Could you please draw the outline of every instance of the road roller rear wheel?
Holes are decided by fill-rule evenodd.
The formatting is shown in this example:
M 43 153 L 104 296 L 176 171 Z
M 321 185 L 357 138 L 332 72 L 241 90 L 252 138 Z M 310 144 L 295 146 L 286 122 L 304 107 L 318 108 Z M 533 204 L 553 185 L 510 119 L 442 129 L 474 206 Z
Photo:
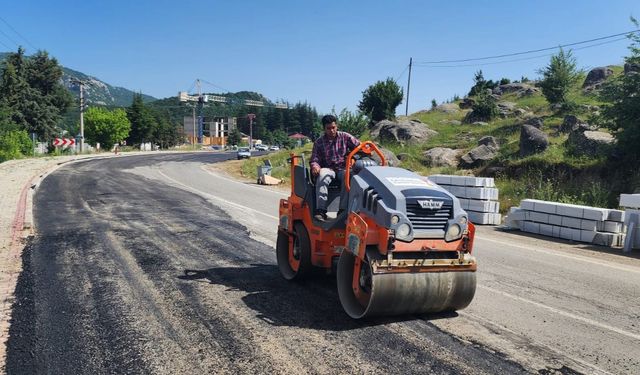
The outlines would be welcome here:
M 308 275 L 311 269 L 311 252 L 309 236 L 305 226 L 298 221 L 294 225 L 294 235 L 293 242 L 290 246 L 289 234 L 279 230 L 277 239 L 276 248 L 278 266 L 283 277 L 288 280 L 298 280 L 302 279 Z
M 368 261 L 361 261 L 349 251 L 343 251 L 338 262 L 337 277 L 338 294 L 342 305 L 346 313 L 354 319 L 358 319 L 372 316 L 435 313 L 462 309 L 469 305 L 474 296 L 476 287 L 476 272 L 466 271 L 436 272 L 411 273 L 409 272 L 374 274 Z

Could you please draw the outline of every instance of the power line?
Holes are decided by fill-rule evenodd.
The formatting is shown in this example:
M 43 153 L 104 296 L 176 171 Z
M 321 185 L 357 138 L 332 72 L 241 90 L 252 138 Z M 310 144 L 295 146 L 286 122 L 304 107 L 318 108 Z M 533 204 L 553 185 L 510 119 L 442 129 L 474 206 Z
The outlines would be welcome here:
M 38 48 L 36 47 L 31 43 L 16 30 L 5 20 L 1 17 L 0 16 L 0 20 L 4 23 L 17 35 L 35 50 L 38 50 Z
M 2 34 L 13 43 L 17 46 L 19 47 L 20 45 L 12 39 L 9 35 L 4 32 L 5 31 L 0 30 L 1 35 Z
M 218 88 L 227 92 L 231 93 L 231 90 L 229 90 L 203 79 L 201 79 L 199 80 L 210 85 L 214 87 Z
M 546 57 L 554 55 L 553 53 L 549 54 L 546 54 L 523 58 L 506 60 L 492 62 L 472 64 L 466 64 L 444 65 L 431 65 L 424 63 L 414 64 L 420 67 L 437 68 L 444 68 L 467 67 L 484 66 L 515 62 L 530 60 Z M 599 46 L 624 40 L 628 39 L 625 37 L 616 39 L 595 44 L 577 48 L 569 49 L 572 51 L 576 51 Z
M 397 77 L 394 81 L 397 83 L 400 79 L 401 78 L 402 78 L 405 72 L 409 69 L 409 65 L 407 65 L 404 69 Z
M 628 35 L 639 32 L 640 29 L 630 31 L 606 36 L 583 41 L 561 45 L 557 46 L 519 52 L 506 54 L 482 57 L 451 60 L 427 61 L 419 62 L 419 64 L 433 64 L 456 63 L 474 61 L 486 60 L 507 57 L 522 55 L 551 50 L 582 44 L 603 40 L 624 35 Z
M 4 45 L 8 50 L 9 51 L 13 50 L 12 49 L 12 47 L 8 46 L 8 45 L 1 41 L 0 40 L 0 44 Z

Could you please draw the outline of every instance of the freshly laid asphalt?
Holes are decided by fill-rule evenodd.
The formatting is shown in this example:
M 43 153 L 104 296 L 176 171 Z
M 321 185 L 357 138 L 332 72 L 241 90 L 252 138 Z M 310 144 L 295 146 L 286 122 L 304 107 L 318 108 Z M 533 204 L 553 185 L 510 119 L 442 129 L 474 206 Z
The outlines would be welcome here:
M 443 316 L 408 316 L 355 322 L 342 311 L 333 278 L 319 276 L 300 285 L 284 281 L 277 270 L 274 248 L 278 193 L 216 177 L 202 167 L 236 157 L 229 153 L 197 153 L 193 154 L 160 154 L 78 162 L 55 171 L 42 182 L 34 198 L 35 235 L 23 253 L 23 271 L 18 280 L 8 342 L 6 368 L 8 374 L 77 374 L 136 373 L 149 374 L 220 373 L 398 373 L 472 374 L 565 373 L 637 373 L 640 365 L 638 314 L 637 282 L 640 278 L 640 261 L 605 254 L 607 259 L 576 253 L 571 249 L 538 248 L 534 239 L 480 229 L 476 243 L 480 266 L 477 296 L 469 309 Z

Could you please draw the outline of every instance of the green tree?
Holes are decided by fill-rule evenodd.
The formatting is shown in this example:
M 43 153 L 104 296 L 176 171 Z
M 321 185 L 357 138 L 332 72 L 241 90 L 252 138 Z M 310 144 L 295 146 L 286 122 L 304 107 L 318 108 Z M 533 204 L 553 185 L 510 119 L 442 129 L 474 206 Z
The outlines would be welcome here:
M 131 144 L 139 144 L 152 141 L 156 141 L 153 136 L 157 125 L 156 121 L 150 108 L 145 105 L 143 101 L 142 95 L 138 93 L 134 95 L 133 101 L 131 106 L 127 108 L 127 116 L 131 124 L 131 131 L 128 139 Z
M 84 116 L 85 126 L 85 135 L 88 142 L 92 144 L 100 143 L 102 149 L 110 149 L 114 144 L 122 141 L 128 137 L 131 129 L 131 124 L 124 109 L 118 109 L 110 110 L 99 107 L 90 107 L 86 112 Z
M 378 81 L 374 84 L 368 87 L 363 93 L 363 97 L 358 106 L 361 111 L 368 114 L 373 122 L 377 122 L 386 119 L 395 119 L 395 108 L 400 104 L 403 98 L 403 90 L 391 77 L 384 81 Z
M 368 122 L 365 115 L 360 112 L 356 112 L 352 113 L 345 108 L 337 115 L 338 119 L 339 129 L 340 130 L 347 132 L 357 137 L 359 137 L 364 133 L 367 128 L 367 124 Z
M 178 125 L 172 123 L 169 114 L 157 110 L 153 111 L 157 126 L 155 127 L 153 135 L 153 142 L 158 143 L 162 149 L 172 147 L 178 145 L 182 139 Z
M 627 36 L 631 39 L 630 55 L 625 58 L 625 67 L 631 67 L 627 72 L 612 79 L 605 83 L 601 92 L 601 98 L 609 104 L 603 105 L 599 119 L 602 124 L 614 131 L 617 141 L 617 147 L 626 159 L 636 164 L 640 157 L 640 111 L 640 72 L 638 68 L 640 64 L 640 36 L 634 33 Z M 631 18 L 636 27 L 640 27 L 637 19 Z
M 498 109 L 496 99 L 490 94 L 485 90 L 481 90 L 476 95 L 474 104 L 472 106 L 472 112 L 471 110 L 464 121 L 470 123 L 476 121 L 489 121 L 498 114 Z
M 567 95 L 572 85 L 578 81 L 581 73 L 576 67 L 576 60 L 569 49 L 566 53 L 561 47 L 559 53 L 552 56 L 549 65 L 537 72 L 542 74 L 543 78 L 539 84 L 545 97 L 550 104 L 565 104 L 568 102 Z
M 228 138 L 228 144 L 231 145 L 240 145 L 241 139 L 242 137 L 240 132 L 238 128 L 236 127 L 229 133 Z
M 64 114 L 72 102 L 71 96 L 64 87 L 61 82 L 63 71 L 55 59 L 48 56 L 47 52 L 39 51 L 32 57 L 25 57 L 23 48 L 19 48 L 17 52 L 8 55 L 4 64 L 0 86 L 0 95 L 11 111 L 11 120 L 29 133 L 36 133 L 40 138 L 49 139 L 58 133 L 57 127 L 61 121 Z

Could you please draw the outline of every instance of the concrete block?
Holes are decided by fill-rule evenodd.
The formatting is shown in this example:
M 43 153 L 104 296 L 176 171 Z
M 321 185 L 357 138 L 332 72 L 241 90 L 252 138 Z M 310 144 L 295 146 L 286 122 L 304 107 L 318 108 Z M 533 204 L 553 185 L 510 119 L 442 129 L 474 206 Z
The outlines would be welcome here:
M 534 199 L 524 199 L 520 201 L 520 208 L 522 208 L 524 210 L 533 211 L 535 208 L 536 200 Z
M 624 223 L 628 226 L 630 222 L 634 217 L 636 214 L 640 215 L 640 210 L 636 209 L 627 209 L 625 213 L 625 219 Z
M 553 227 L 552 225 L 544 224 L 540 224 L 539 227 L 539 234 L 547 236 L 553 237 Z
M 560 238 L 561 226 L 554 226 L 552 227 L 553 231 L 553 237 Z
M 624 222 L 625 220 L 625 211 L 619 210 L 614 210 L 610 209 L 609 211 L 608 209 L 608 214 L 606 220 L 611 221 Z
M 548 217 L 548 223 L 552 225 L 561 226 L 562 224 L 562 216 L 549 214 Z
M 524 220 L 526 211 L 523 210 L 518 207 L 511 207 L 509 214 L 505 218 L 505 225 L 512 229 L 520 229 L 520 223 Z
M 572 205 L 566 204 L 558 204 L 557 207 L 556 212 L 558 215 L 578 218 L 582 218 L 583 216 L 583 206 Z
M 471 177 L 469 176 L 465 178 L 465 186 L 476 187 L 495 187 L 495 183 L 493 178 L 481 177 Z
M 598 230 L 598 225 L 599 223 L 603 223 L 602 221 L 598 221 L 592 220 L 582 219 L 581 222 L 580 229 L 583 230 L 590 231 L 594 231 Z M 585 241 L 588 242 L 592 242 L 590 241 Z
M 539 212 L 531 211 L 528 216 L 528 220 L 539 223 L 548 223 L 549 214 L 547 214 Z
M 470 221 L 475 224 L 486 225 L 497 225 L 501 224 L 501 215 L 497 213 L 488 213 L 471 211 L 467 211 L 468 216 Z
M 585 230 L 581 230 L 580 240 L 581 242 L 592 243 L 594 238 L 596 234 L 596 232 L 594 231 Z
M 629 208 L 640 209 L 640 194 L 620 194 L 620 206 L 623 207 Z
M 562 224 L 560 224 L 564 227 L 567 227 L 579 229 L 581 228 L 581 223 L 582 219 L 573 217 L 562 216 Z
M 556 214 L 557 206 L 557 204 L 552 202 L 538 201 L 536 201 L 534 205 L 534 211 L 553 214 Z
M 483 200 L 479 200 L 465 199 L 467 208 L 464 209 L 480 212 L 496 213 L 499 211 L 499 207 L 498 202 L 494 201 Z
M 524 231 L 530 233 L 539 234 L 540 230 L 540 224 L 527 221 L 525 221 L 524 224 Z
M 432 176 L 428 176 L 429 180 L 439 185 L 451 185 L 451 176 L 447 175 L 430 175 Z
M 497 200 L 498 194 L 498 189 L 494 188 L 464 187 L 464 195 L 461 196 L 469 199 L 490 200 Z
M 608 213 L 608 209 L 593 207 L 586 207 L 586 205 L 583 209 L 583 218 L 586 219 L 598 221 L 602 221 L 607 219 Z
M 567 240 L 580 241 L 581 232 L 579 229 L 564 227 L 560 227 L 560 238 L 567 239 Z
M 450 184 L 456 186 L 466 186 L 466 182 L 467 178 L 466 176 L 461 176 L 451 175 L 450 178 Z
M 623 223 L 615 221 L 600 221 L 602 222 L 597 222 L 597 226 L 596 230 L 600 232 L 621 233 L 623 232 L 623 227 L 624 227 Z
M 595 232 L 594 240 L 593 238 L 592 242 L 593 244 L 612 247 L 613 246 L 622 246 L 623 240 L 624 238 L 621 233 L 613 233 L 599 232 Z

